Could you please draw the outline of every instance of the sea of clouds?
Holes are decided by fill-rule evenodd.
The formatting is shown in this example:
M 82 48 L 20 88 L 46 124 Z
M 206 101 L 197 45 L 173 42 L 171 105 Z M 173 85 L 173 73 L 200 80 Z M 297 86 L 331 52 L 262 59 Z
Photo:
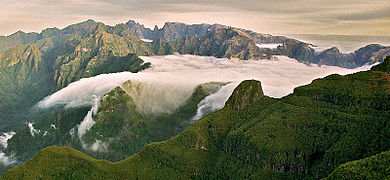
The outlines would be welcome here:
M 152 67 L 141 72 L 137 73 L 125 72 L 99 75 L 94 77 L 82 79 L 73 83 L 51 95 L 47 97 L 38 104 L 38 107 L 45 108 L 58 104 L 63 104 L 67 107 L 74 107 L 88 105 L 92 107 L 91 110 L 78 127 L 78 135 L 81 136 L 92 127 L 95 123 L 92 117 L 97 110 L 101 97 L 117 86 L 121 86 L 133 99 L 138 109 L 145 114 L 152 113 L 170 113 L 183 104 L 191 95 L 196 87 L 201 84 L 209 82 L 223 82 L 228 83 L 215 93 L 208 96 L 199 103 L 197 113 L 193 120 L 197 120 L 209 113 L 222 108 L 236 86 L 242 81 L 248 79 L 253 79 L 261 81 L 263 89 L 265 95 L 278 98 L 292 93 L 294 88 L 298 86 L 309 84 L 312 80 L 336 73 L 342 75 L 368 70 L 371 66 L 369 65 L 354 69 L 348 69 L 330 66 L 307 65 L 290 58 L 283 56 L 276 56 L 270 60 L 243 60 L 190 55 L 176 55 L 140 57 L 146 62 L 152 62 Z M 131 79 L 131 85 L 124 88 L 123 83 Z

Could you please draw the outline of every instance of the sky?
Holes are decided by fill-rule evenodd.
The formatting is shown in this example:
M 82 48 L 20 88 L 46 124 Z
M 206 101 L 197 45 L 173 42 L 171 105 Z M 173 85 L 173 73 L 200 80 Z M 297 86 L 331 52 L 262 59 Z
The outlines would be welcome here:
M 0 0 L 1 6 L 0 17 L 0 35 L 8 35 L 19 30 L 27 32 L 39 32 L 43 29 L 49 27 L 63 28 L 70 24 L 92 19 L 111 25 L 119 23 L 124 23 L 131 19 L 152 28 L 156 25 L 160 27 L 167 21 L 177 21 L 191 24 L 196 23 L 217 23 L 250 29 L 259 32 L 273 34 L 327 34 L 350 35 L 390 36 L 390 0 L 277 0 Z

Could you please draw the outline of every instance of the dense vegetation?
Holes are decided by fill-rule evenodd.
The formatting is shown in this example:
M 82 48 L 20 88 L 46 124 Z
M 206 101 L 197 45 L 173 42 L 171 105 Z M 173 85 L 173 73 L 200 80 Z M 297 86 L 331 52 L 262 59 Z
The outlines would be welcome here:
M 244 178 L 263 179 L 283 179 L 324 178 L 331 174 L 328 178 L 341 177 L 386 177 L 388 152 L 366 159 L 360 159 L 390 150 L 390 124 L 390 108 L 389 65 L 390 57 L 384 64 L 373 67 L 374 71 L 367 71 L 345 76 L 333 75 L 314 81 L 309 85 L 296 88 L 292 94 L 280 99 L 274 99 L 263 95 L 259 81 L 245 81 L 238 86 L 224 108 L 208 115 L 189 127 L 177 136 L 166 141 L 147 145 L 138 153 L 122 161 L 114 163 L 96 160 L 68 147 L 51 147 L 43 150 L 21 166 L 10 170 L 4 175 L 4 179 L 29 178 L 44 178 L 109 179 L 114 177 L 120 179 L 188 179 L 209 178 L 232 179 Z M 356 175 L 355 169 L 361 169 Z
M 337 48 L 332 48 L 320 53 L 316 52 L 306 43 L 284 37 L 257 33 L 248 30 L 215 24 L 188 25 L 181 23 L 166 23 L 163 28 L 151 30 L 130 20 L 127 24 L 119 24 L 115 26 L 109 26 L 90 20 L 72 25 L 63 29 L 51 28 L 46 29 L 39 33 L 28 33 L 18 32 L 9 36 L 0 36 L 0 60 L 0 122 L 4 122 L 5 126 L 0 127 L 1 131 L 20 128 L 20 121 L 24 121 L 25 112 L 38 101 L 49 94 L 81 78 L 89 77 L 104 73 L 127 71 L 137 72 L 150 66 L 150 64 L 145 64 L 135 55 L 164 55 L 176 53 L 232 58 L 249 59 L 270 58 L 273 54 L 286 55 L 306 63 L 314 63 L 324 65 L 332 65 L 350 68 L 361 66 L 368 63 L 382 62 L 384 57 L 390 54 L 390 48 L 377 45 L 371 45 L 360 49 L 354 53 L 348 54 L 340 53 Z M 256 43 L 284 43 L 275 50 L 256 47 Z M 154 39 L 151 43 L 142 41 L 139 36 Z
M 23 45 L 0 52 L 0 122 L 7 125 L 0 127 L 1 131 L 12 129 L 18 129 L 14 126 L 20 121 L 24 121 L 26 114 L 30 107 L 49 94 L 69 84 L 82 78 L 94 76 L 99 74 L 126 71 L 137 72 L 149 67 L 150 63 L 145 63 L 133 53 L 145 55 L 149 54 L 149 51 L 145 44 L 124 25 L 119 25 L 112 27 L 89 20 L 78 24 L 72 25 L 61 30 L 53 29 L 43 30 L 36 42 Z M 7 37 L 12 40 L 13 35 Z
M 193 122 L 192 119 L 196 114 L 199 102 L 207 96 L 215 92 L 223 85 L 219 83 L 209 83 L 198 86 L 194 91 L 192 95 L 182 106 L 171 113 L 155 114 L 143 114 L 136 106 L 131 96 L 126 93 L 126 87 L 133 84 L 129 81 L 122 86 L 116 88 L 102 98 L 98 112 L 94 117 L 96 119 L 96 123 L 82 138 L 84 142 L 87 146 L 91 146 L 98 141 L 105 146 L 98 150 L 86 150 L 76 146 L 76 149 L 80 149 L 97 158 L 115 161 L 121 160 L 135 153 L 140 151 L 143 146 L 150 143 L 162 141 L 176 135 L 181 132 Z
M 37 122 L 32 124 L 33 130 L 27 125 L 16 133 L 8 142 L 8 146 L 5 152 L 8 156 L 12 156 L 17 158 L 18 162 L 24 162 L 45 147 L 56 145 L 61 146 L 70 146 L 96 158 L 117 161 L 121 160 L 141 150 L 144 145 L 154 142 L 162 141 L 176 135 L 193 123 L 192 119 L 196 114 L 199 102 L 209 95 L 219 90 L 223 83 L 208 83 L 200 85 L 195 89 L 191 97 L 181 106 L 173 112 L 168 114 L 143 114 L 136 106 L 132 98 L 125 90 L 131 84 L 130 80 L 123 85 L 124 88 L 118 86 L 107 94 L 102 98 L 97 112 L 93 117 L 96 122 L 91 129 L 86 132 L 82 135 L 78 134 L 79 127 L 78 126 L 86 116 L 91 107 L 65 108 L 61 106 L 44 109 L 32 113 L 29 117 L 30 122 Z M 5 170 L 10 167 L 0 167 L 0 172 Z
M 6 150 L 5 149 L 5 154 L 12 156 L 17 158 L 18 164 L 13 164 L 13 166 L 26 161 L 39 151 L 44 148 L 50 146 L 56 145 L 63 141 L 67 140 L 66 136 L 71 130 L 73 128 L 82 121 L 85 116 L 90 108 L 91 107 L 84 107 L 69 109 L 65 109 L 62 107 L 53 107 L 46 110 L 42 110 L 34 112 L 28 116 L 29 121 L 30 125 L 33 129 L 29 128 L 27 122 L 24 127 L 18 131 L 16 135 L 12 137 L 12 139 L 8 140 L 8 146 Z M 10 167 L 0 164 L 0 173 L 3 174 Z
M 345 163 L 336 168 L 326 179 L 390 179 L 390 151 L 386 151 L 379 154 L 374 155 L 363 159 Z

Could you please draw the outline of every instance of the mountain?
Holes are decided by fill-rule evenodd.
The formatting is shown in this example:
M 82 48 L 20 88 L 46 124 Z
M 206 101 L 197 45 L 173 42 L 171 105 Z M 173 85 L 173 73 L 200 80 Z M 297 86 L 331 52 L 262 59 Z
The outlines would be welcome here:
M 349 173 L 348 169 L 355 168 L 363 168 L 368 172 L 362 177 L 374 177 L 370 175 L 374 171 L 383 172 L 383 166 L 378 167 L 374 164 L 382 164 L 388 169 L 386 162 L 387 152 L 390 147 L 389 139 L 390 131 L 390 102 L 388 65 L 390 61 L 390 57 L 381 65 L 374 66 L 372 70 L 344 76 L 336 75 L 331 75 L 322 79 L 314 80 L 311 84 L 296 88 L 294 93 L 279 99 L 267 97 L 263 94 L 260 82 L 252 80 L 243 81 L 236 89 L 223 108 L 206 116 L 190 126 L 178 135 L 165 141 L 154 143 L 144 146 L 140 152 L 131 156 L 124 160 L 113 163 L 107 161 L 94 159 L 76 150 L 66 147 L 50 147 L 42 150 L 24 164 L 8 171 L 4 174 L 4 179 L 33 178 L 45 178 L 108 179 L 112 178 L 123 179 L 149 179 L 153 178 L 192 179 L 212 178 L 225 179 L 249 178 L 256 179 L 282 179 L 325 178 L 330 174 L 330 178 Z M 359 160 L 367 157 L 371 158 Z
M 352 53 L 341 53 L 337 47 L 330 48 L 321 52 L 317 52 L 311 48 L 309 44 L 297 41 L 291 41 L 286 43 L 285 43 L 272 52 L 272 54 L 276 54 L 285 55 L 289 57 L 294 58 L 301 62 L 307 63 L 308 64 L 312 63 L 320 65 L 336 66 L 348 68 L 354 68 L 359 67 L 366 64 L 373 64 L 377 62 L 383 62 L 386 56 L 390 56 L 390 47 L 383 46 L 375 44 L 368 45 L 359 49 Z
M 146 113 L 141 110 L 141 107 L 137 107 L 133 98 L 145 84 L 128 81 L 121 86 L 115 88 L 101 98 L 100 105 L 96 113 L 93 113 L 90 106 L 82 106 L 70 108 L 60 105 L 40 110 L 29 115 L 29 122 L 10 139 L 4 153 L 21 163 L 26 161 L 43 148 L 55 145 L 62 146 L 70 146 L 96 158 L 117 161 L 121 160 L 139 151 L 145 145 L 154 142 L 162 141 L 176 135 L 193 123 L 193 117 L 197 114 L 198 105 L 204 98 L 214 93 L 222 87 L 225 83 L 208 83 L 197 86 L 191 96 L 180 106 L 169 113 Z M 92 126 L 86 128 L 89 118 L 91 118 Z M 3 171 L 11 167 L 2 167 L 0 170 Z M 134 94 L 130 93 L 134 90 Z
M 220 57 L 233 57 L 241 59 L 248 59 L 269 58 L 273 55 L 285 55 L 289 57 L 294 58 L 301 62 L 332 66 L 338 66 L 348 68 L 354 68 L 359 67 L 365 64 L 373 64 L 377 62 L 383 62 L 384 58 L 390 55 L 390 47 L 385 47 L 380 45 L 374 44 L 363 47 L 352 53 L 341 53 L 336 46 L 321 52 L 317 52 L 312 48 L 310 44 L 282 36 L 275 36 L 267 34 L 258 33 L 248 30 L 217 24 L 196 24 L 190 25 L 177 22 L 168 22 L 160 29 L 156 26 L 153 30 L 145 27 L 137 22 L 130 20 L 125 24 L 130 28 L 132 32 L 144 39 L 156 40 L 153 44 L 154 53 L 159 55 L 170 54 L 174 52 L 178 52 L 182 54 L 187 54 L 206 55 Z M 252 44 L 274 44 L 272 43 L 281 44 L 277 49 L 257 48 Z M 226 33 L 226 31 L 234 31 L 236 34 L 227 39 L 219 39 L 223 41 L 215 42 L 216 36 L 224 33 L 232 35 L 232 32 Z M 241 37 L 246 35 L 246 38 Z M 170 42 L 168 44 L 163 42 Z
M 246 60 L 250 59 L 254 59 L 267 58 L 267 55 L 270 56 L 267 51 L 263 51 L 257 47 L 253 39 L 249 35 L 235 29 L 229 28 L 226 29 L 222 28 L 215 31 L 208 31 L 202 36 L 194 35 L 190 36 L 186 36 L 175 41 L 166 42 L 155 40 L 152 43 L 152 48 L 155 54 L 164 53 L 168 52 L 169 53 L 177 52 L 181 54 L 192 54 L 204 56 L 209 56 L 233 58 L 237 58 Z
M 389 179 L 390 177 L 389 167 L 390 161 L 390 151 L 386 151 L 379 154 L 374 155 L 367 158 L 362 159 L 345 163 L 336 168 L 326 179 Z
M 96 23 L 96 22 L 92 20 L 88 20 L 83 22 L 71 25 L 61 30 L 57 28 L 49 28 L 42 30 L 42 32 L 38 34 L 38 33 L 31 32 L 33 33 L 27 33 L 20 31 L 17 32 L 8 36 L 0 36 L 0 51 L 7 50 L 7 49 L 19 46 L 26 44 L 35 43 L 43 39 L 49 38 L 54 36 L 58 39 L 59 38 L 64 40 L 70 36 L 74 35 L 78 35 L 81 36 L 86 34 L 86 30 L 92 25 Z
M 88 21 L 66 27 L 66 28 L 50 33 L 46 30 L 42 31 L 41 36 L 46 38 L 38 40 L 34 43 L 27 44 L 5 50 L 0 53 L 0 121 L 8 126 L 2 126 L 1 130 L 19 127 L 18 122 L 23 121 L 25 112 L 32 106 L 40 100 L 51 93 L 66 86 L 71 83 L 80 79 L 105 73 L 109 73 L 125 71 L 137 72 L 149 67 L 151 63 L 145 63 L 134 54 L 147 55 L 151 53 L 149 49 L 139 37 L 130 32 L 129 28 L 122 24 L 112 27 L 89 20 Z
M 160 39 L 164 41 L 175 41 L 180 39 L 186 36 L 192 36 L 194 35 L 201 36 L 205 35 L 208 31 L 216 31 L 219 29 L 225 29 L 232 28 L 243 32 L 247 34 L 252 38 L 253 38 L 255 42 L 260 44 L 263 43 L 282 43 L 290 41 L 292 39 L 281 36 L 273 36 L 268 34 L 256 33 L 252 31 L 239 28 L 234 28 L 229 26 L 218 24 L 212 24 L 214 25 L 206 24 L 195 24 L 189 25 L 184 23 L 176 22 L 166 22 L 163 27 L 159 29 L 156 25 L 154 30 L 147 28 L 143 25 L 132 20 L 129 20 L 126 24 L 131 30 L 134 33 L 142 38 L 147 39 L 153 40 Z

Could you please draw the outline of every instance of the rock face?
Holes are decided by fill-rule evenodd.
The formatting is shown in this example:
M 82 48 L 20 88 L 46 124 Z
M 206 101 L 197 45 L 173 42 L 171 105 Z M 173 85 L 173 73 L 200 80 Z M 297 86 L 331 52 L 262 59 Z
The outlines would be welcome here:
M 134 179 L 163 179 L 167 177 L 174 179 L 319 179 L 328 177 L 332 179 L 388 179 L 389 157 L 390 139 L 390 106 L 389 79 L 382 77 L 387 76 L 389 57 L 383 66 L 375 66 L 376 71 L 366 71 L 344 76 L 333 75 L 314 81 L 308 85 L 296 88 L 292 94 L 279 99 L 264 96 L 259 81 L 244 81 L 236 88 L 225 107 L 204 117 L 176 136 L 164 141 L 150 144 L 143 147 L 141 151 L 121 161 L 114 163 L 94 159 L 80 152 L 64 147 L 51 147 L 43 150 L 24 164 L 5 173 L 4 179 L 18 179 L 23 177 L 33 179 L 41 178 L 45 179 L 53 177 L 68 179 L 126 179 L 130 177 Z
M 155 54 L 161 55 L 170 54 L 177 52 L 184 54 L 191 54 L 212 56 L 221 57 L 233 57 L 241 59 L 248 59 L 269 58 L 273 55 L 285 55 L 308 64 L 312 63 L 321 65 L 336 66 L 351 68 L 359 67 L 365 64 L 372 64 L 376 62 L 383 62 L 384 58 L 390 54 L 390 47 L 386 47 L 374 44 L 361 48 L 353 53 L 341 53 L 336 46 L 321 52 L 317 52 L 311 48 L 309 44 L 281 36 L 274 36 L 266 34 L 258 33 L 252 31 L 239 28 L 234 28 L 218 24 L 198 24 L 188 25 L 183 23 L 173 22 L 168 22 L 161 28 L 156 27 L 152 30 L 134 21 L 129 21 L 125 24 L 130 28 L 132 32 L 143 38 L 154 40 L 151 47 Z M 283 45 L 274 50 L 263 48 L 259 48 L 253 47 L 253 43 L 248 42 L 254 42 L 254 44 L 271 43 L 283 43 Z M 239 36 L 232 41 L 229 39 L 218 39 L 214 37 L 222 34 L 226 33 L 226 29 L 236 32 Z M 247 38 L 242 38 L 244 36 Z
M 354 68 L 362 66 L 366 64 L 372 64 L 378 62 L 383 62 L 386 56 L 390 55 L 390 47 L 383 46 L 375 44 L 369 45 L 365 47 L 361 48 L 356 51 L 352 53 L 341 53 L 337 47 L 334 47 L 321 52 L 317 52 L 313 49 L 307 44 L 299 41 L 289 41 L 270 53 L 273 54 L 285 55 L 291 58 L 294 58 L 301 62 L 308 63 L 306 64 L 312 63 L 320 65 L 337 66 L 347 68 Z
M 169 47 L 169 51 L 178 52 L 182 54 L 192 54 L 204 56 L 213 56 L 218 57 L 237 58 L 245 60 L 252 59 L 267 58 L 268 51 L 262 50 L 256 46 L 254 40 L 247 34 L 240 31 L 236 29 L 230 28 L 225 29 L 218 29 L 215 31 L 207 31 L 206 35 L 200 36 L 196 35 L 190 36 L 186 36 L 175 41 L 167 42 L 163 42 L 158 44 L 154 43 L 153 44 L 156 49 L 153 50 L 156 55 L 162 48 L 166 50 L 161 52 L 167 52 L 166 47 Z
M 123 24 L 115 26 L 109 26 L 89 20 L 89 21 L 71 25 L 61 30 L 53 29 L 47 29 L 42 32 L 36 42 L 8 49 L 0 52 L 0 121 L 8 126 L 13 126 L 19 119 L 24 120 L 24 117 L 13 117 L 19 113 L 24 113 L 30 107 L 49 94 L 69 84 L 82 78 L 89 77 L 105 73 L 111 73 L 125 71 L 137 72 L 149 67 L 150 63 L 144 63 L 137 55 L 148 55 L 152 53 L 148 46 L 137 36 L 131 32 L 127 26 Z M 0 129 L 5 128 L 3 125 Z
M 261 82 L 254 80 L 247 80 L 242 82 L 241 82 L 238 87 L 234 90 L 232 94 L 226 103 L 225 106 L 233 109 L 237 111 L 239 111 L 259 101 L 264 96 L 261 84 Z
M 166 22 L 160 30 L 157 26 L 152 30 L 130 19 L 126 24 L 132 31 L 132 32 L 136 34 L 142 38 L 154 40 L 157 39 L 161 39 L 164 41 L 175 41 L 186 36 L 190 36 L 194 35 L 201 36 L 205 35 L 209 31 L 215 31 L 219 29 L 226 29 L 230 27 L 219 24 L 212 24 L 214 25 L 206 24 L 194 24 L 190 25 L 182 23 L 176 22 Z M 247 34 L 254 39 L 255 43 L 282 43 L 290 41 L 292 39 L 281 36 L 274 36 L 267 34 L 257 33 L 252 31 L 239 28 L 233 28 L 243 32 Z

